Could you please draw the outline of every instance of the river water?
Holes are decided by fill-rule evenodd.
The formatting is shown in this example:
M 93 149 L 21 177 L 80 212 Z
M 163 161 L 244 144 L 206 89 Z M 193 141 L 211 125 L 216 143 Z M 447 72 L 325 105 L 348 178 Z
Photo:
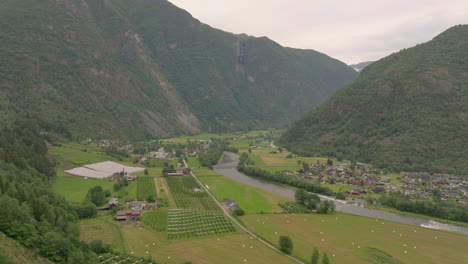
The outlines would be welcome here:
M 319 195 L 322 199 L 334 200 L 336 205 L 336 210 L 346 213 L 374 218 L 407 224 L 442 230 L 465 235 L 468 235 L 468 227 L 451 224 L 442 223 L 422 217 L 398 214 L 374 209 L 370 209 L 354 205 L 347 204 L 345 201 L 337 200 L 331 197 Z M 237 171 L 236 167 L 240 156 L 231 152 L 224 152 L 224 159 L 214 166 L 214 171 L 224 176 L 243 183 L 252 186 L 280 195 L 292 199 L 294 199 L 295 190 L 251 177 Z

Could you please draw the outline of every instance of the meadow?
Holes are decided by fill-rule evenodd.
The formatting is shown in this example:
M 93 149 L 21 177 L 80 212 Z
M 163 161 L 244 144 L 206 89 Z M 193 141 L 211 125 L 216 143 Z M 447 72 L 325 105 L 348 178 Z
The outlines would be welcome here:
M 195 168 L 202 167 L 202 165 L 198 158 L 199 157 L 188 157 L 188 166 L 192 168 Z
M 186 240 L 166 241 L 162 235 L 157 233 L 152 232 L 144 228 L 124 228 L 122 230 L 126 247 L 129 253 L 139 256 L 151 257 L 159 263 L 181 263 L 188 261 L 199 264 L 211 264 L 215 263 L 232 264 L 245 263 L 268 264 L 275 263 L 290 264 L 297 263 L 284 256 L 268 248 L 256 240 L 245 234 L 236 233 L 226 234 L 204 238 Z
M 112 222 L 113 221 L 111 216 L 104 216 L 96 218 L 81 220 L 79 221 L 80 233 L 80 239 L 87 242 L 90 242 L 94 240 L 99 239 L 106 243 L 111 245 L 113 249 L 119 252 L 124 253 L 125 251 L 120 228 L 118 225 Z
M 303 214 L 271 215 L 247 215 L 240 218 L 247 227 L 271 243 L 277 245 L 279 236 L 284 235 L 290 236 L 294 244 L 293 255 L 304 260 L 308 260 L 314 247 L 318 248 L 320 252 L 326 252 L 330 258 L 331 263 L 369 263 L 361 258 L 373 257 L 365 254 L 372 253 L 371 248 L 375 248 L 404 263 L 419 264 L 434 264 L 438 263 L 451 264 L 459 264 L 468 258 L 468 252 L 466 246 L 468 242 L 468 236 L 455 234 L 413 226 L 340 213 L 329 215 Z
M 283 212 L 283 210 L 277 203 L 282 202 L 290 201 L 290 200 L 282 196 L 275 194 L 247 185 L 241 183 L 222 176 L 213 171 L 206 169 L 194 169 L 193 171 L 204 185 L 208 185 L 210 191 L 216 198 L 219 202 L 223 202 L 226 199 L 230 199 L 235 200 L 238 205 L 247 213 L 262 213 Z

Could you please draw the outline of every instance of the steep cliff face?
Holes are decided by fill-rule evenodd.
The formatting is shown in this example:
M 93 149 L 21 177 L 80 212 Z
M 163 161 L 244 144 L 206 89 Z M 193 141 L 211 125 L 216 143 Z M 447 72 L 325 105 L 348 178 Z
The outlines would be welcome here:
M 24 119 L 33 120 L 48 130 L 68 131 L 75 136 L 108 136 L 138 138 L 207 131 L 242 130 L 263 127 L 282 126 L 323 101 L 337 89 L 354 78 L 357 74 L 344 64 L 325 55 L 311 50 L 296 50 L 282 47 L 269 39 L 230 34 L 201 23 L 185 11 L 164 0 L 48 0 L 42 1 L 26 0 L 20 1 L 7 0 L 0 2 L 0 57 L 0 100 L 6 101 L 2 110 L 6 120 Z
M 371 162 L 378 166 L 404 170 L 439 171 L 465 173 L 468 162 L 468 56 L 468 25 L 454 27 L 436 37 L 432 41 L 399 52 L 372 64 L 363 70 L 359 77 L 348 85 L 339 90 L 324 104 L 295 123 L 282 138 L 283 144 L 296 151 L 308 155 L 321 154 Z

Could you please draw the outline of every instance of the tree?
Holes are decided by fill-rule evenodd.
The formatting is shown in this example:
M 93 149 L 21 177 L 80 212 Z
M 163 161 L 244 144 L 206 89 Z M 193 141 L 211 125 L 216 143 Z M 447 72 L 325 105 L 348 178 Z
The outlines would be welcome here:
M 279 147 L 278 146 L 278 150 L 281 154 L 283 152 L 283 148 Z
M 105 195 L 103 190 L 101 186 L 95 186 L 89 190 L 87 195 L 85 199 L 93 203 L 97 206 L 99 206 L 105 203 Z M 115 189 L 115 186 L 114 187 Z
M 147 176 L 149 175 L 149 172 L 147 168 L 145 168 L 144 171 L 144 175 Z
M 333 165 L 333 161 L 331 159 L 327 159 L 327 165 L 332 166 Z
M 239 208 L 238 208 L 233 211 L 233 215 L 238 216 L 243 216 L 245 213 L 243 209 Z
M 304 172 L 308 172 L 310 170 L 309 165 L 305 162 L 303 162 L 302 166 L 303 164 L 303 168 Z
M 314 248 L 311 258 L 311 264 L 317 264 L 319 263 L 319 259 L 320 257 L 319 252 L 317 248 Z
M 329 260 L 327 255 L 324 251 L 324 254 L 322 260 L 322 264 L 329 264 Z
M 149 195 L 151 196 L 148 196 L 146 200 L 148 203 L 152 203 L 156 202 L 156 201 L 153 195 Z
M 290 237 L 288 236 L 280 236 L 279 240 L 280 250 L 287 254 L 291 254 L 291 253 L 293 249 L 293 243 Z
M 346 198 L 345 194 L 342 192 L 337 192 L 336 194 L 336 198 L 341 200 L 345 200 Z
M 301 203 L 299 204 L 304 204 L 305 198 L 306 200 L 307 193 L 303 189 L 300 189 L 296 190 L 295 194 L 295 198 L 296 202 Z

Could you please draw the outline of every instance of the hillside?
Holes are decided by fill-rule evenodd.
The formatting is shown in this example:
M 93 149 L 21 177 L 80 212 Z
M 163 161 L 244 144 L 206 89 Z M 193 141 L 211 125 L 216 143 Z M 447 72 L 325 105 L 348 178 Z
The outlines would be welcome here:
M 355 78 L 357 74 L 343 63 L 313 50 L 300 50 L 283 47 L 265 37 L 256 38 L 245 35 L 235 35 L 215 29 L 196 20 L 188 13 L 165 0 L 63 0 L 59 1 L 5 0 L 0 3 L 0 65 L 0 109 L 2 122 L 24 119 L 38 123 L 44 129 L 81 139 L 86 136 L 99 137 L 144 138 L 205 131 L 226 131 L 283 126 L 324 101 L 337 89 Z
M 0 232 L 0 263 L 5 264 L 50 264 L 54 263 L 49 260 L 39 256 L 32 251 L 27 249 L 14 240 L 6 236 Z
M 468 60 L 468 25 L 460 25 L 449 29 L 428 42 L 396 53 L 374 63 L 365 69 L 356 80 L 339 90 L 325 103 L 296 122 L 292 126 L 282 137 L 281 143 L 298 153 L 309 155 L 319 154 L 372 163 L 380 167 L 398 170 L 439 171 L 461 173 L 467 174 L 466 165 L 468 161 Z

